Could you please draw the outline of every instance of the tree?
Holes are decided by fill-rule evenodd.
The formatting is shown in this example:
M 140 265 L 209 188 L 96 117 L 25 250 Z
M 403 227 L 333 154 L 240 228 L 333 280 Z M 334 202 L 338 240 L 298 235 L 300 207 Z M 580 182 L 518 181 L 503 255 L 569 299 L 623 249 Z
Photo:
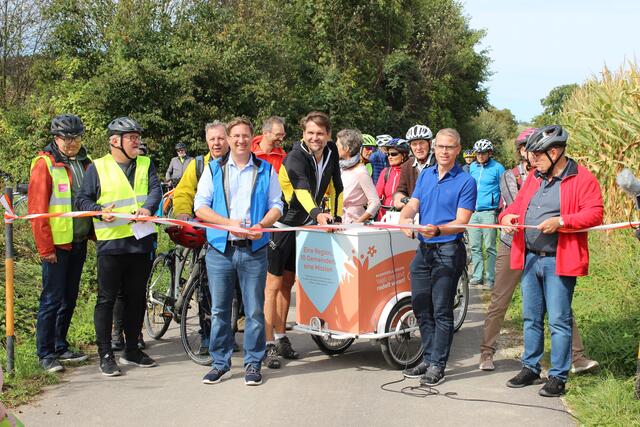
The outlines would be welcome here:
M 470 137 L 463 145 L 471 147 L 476 140 L 483 139 L 488 139 L 495 145 L 494 156 L 500 163 L 506 166 L 510 165 L 514 163 L 514 150 L 513 142 L 516 136 L 517 130 L 517 123 L 513 114 L 509 109 L 498 110 L 493 107 L 490 107 L 482 111 L 475 117 L 471 121 L 466 134 Z
M 544 107 L 543 113 L 533 118 L 534 127 L 542 127 L 546 125 L 555 124 L 558 122 L 560 114 L 563 109 L 564 103 L 579 86 L 576 84 L 566 84 L 568 85 L 563 85 L 553 88 L 546 97 L 540 100 L 541 105 Z

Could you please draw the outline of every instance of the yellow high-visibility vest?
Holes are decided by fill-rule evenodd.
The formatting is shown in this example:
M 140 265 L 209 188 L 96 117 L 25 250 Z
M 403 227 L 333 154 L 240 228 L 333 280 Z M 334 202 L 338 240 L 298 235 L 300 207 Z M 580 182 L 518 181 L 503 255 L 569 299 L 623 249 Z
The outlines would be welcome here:
M 43 159 L 46 163 L 52 179 L 52 192 L 49 200 L 48 213 L 58 213 L 71 212 L 72 208 L 71 185 L 67 171 L 64 166 L 54 166 L 49 156 L 41 155 L 33 159 L 31 163 L 31 171 L 32 171 L 38 159 Z M 61 245 L 73 242 L 73 219 L 70 217 L 51 217 L 49 219 L 54 245 Z
M 134 181 L 134 187 L 132 188 L 126 176 L 110 153 L 103 157 L 93 161 L 100 181 L 100 196 L 97 203 L 104 207 L 114 205 L 113 212 L 132 213 L 144 205 L 148 194 L 148 176 L 150 160 L 147 156 L 137 156 L 136 161 L 136 167 Z M 94 227 L 97 240 L 102 241 L 119 239 L 134 236 L 129 220 L 116 218 L 114 222 L 107 223 L 94 217 Z

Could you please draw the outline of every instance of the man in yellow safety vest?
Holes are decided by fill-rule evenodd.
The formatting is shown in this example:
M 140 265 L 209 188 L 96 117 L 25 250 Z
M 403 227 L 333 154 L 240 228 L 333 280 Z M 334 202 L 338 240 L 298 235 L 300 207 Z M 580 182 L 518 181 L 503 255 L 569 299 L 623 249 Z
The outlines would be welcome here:
M 42 368 L 50 372 L 63 371 L 63 367 L 60 362 L 78 362 L 88 359 L 85 354 L 70 349 L 66 338 L 77 299 L 81 274 L 86 256 L 87 240 L 92 231 L 91 219 L 54 217 L 35 219 L 31 221 L 34 238 L 42 263 L 42 288 L 36 326 L 37 352 Z M 31 174 L 28 192 L 28 214 L 71 212 L 73 201 L 81 186 L 86 169 L 91 162 L 81 144 L 81 136 L 84 132 L 84 126 L 79 116 L 64 114 L 53 118 L 50 133 L 54 136 L 54 141 L 45 147 L 31 163 Z
M 86 211 L 102 211 L 104 215 L 93 219 L 97 242 L 98 294 L 94 317 L 101 371 L 104 376 L 117 376 L 121 374 L 111 349 L 111 331 L 113 308 L 118 292 L 122 290 L 124 301 L 124 317 L 125 349 L 118 361 L 122 364 L 149 367 L 156 366 L 156 362 L 139 349 L 137 344 L 142 325 L 145 308 L 146 284 L 152 264 L 156 229 L 151 222 L 134 222 L 116 217 L 110 213 L 126 213 L 146 216 L 155 211 L 161 199 L 161 190 L 155 167 L 148 157 L 138 155 L 140 136 L 143 130 L 136 121 L 128 117 L 121 117 L 112 121 L 108 126 L 110 154 L 96 160 L 87 171 L 81 190 L 76 201 L 76 209 Z

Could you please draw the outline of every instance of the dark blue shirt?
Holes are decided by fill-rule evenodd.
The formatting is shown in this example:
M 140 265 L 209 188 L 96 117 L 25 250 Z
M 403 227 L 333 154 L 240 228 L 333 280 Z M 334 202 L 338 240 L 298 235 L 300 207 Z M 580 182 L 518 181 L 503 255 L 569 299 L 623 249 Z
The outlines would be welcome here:
M 461 208 L 474 211 L 476 204 L 477 192 L 475 180 L 468 173 L 464 172 L 461 166 L 456 162 L 453 168 L 445 174 L 443 178 L 439 180 L 437 165 L 424 170 L 419 177 L 412 197 L 420 201 L 419 213 L 421 225 L 442 225 L 455 220 L 457 215 L 457 210 Z M 421 242 L 439 243 L 452 241 L 462 237 L 464 232 L 436 237 L 426 240 L 422 235 L 418 235 Z
M 372 166 L 372 179 L 375 187 L 378 180 L 379 175 L 385 167 L 389 167 L 388 157 L 382 150 L 378 149 L 371 154 L 369 161 Z

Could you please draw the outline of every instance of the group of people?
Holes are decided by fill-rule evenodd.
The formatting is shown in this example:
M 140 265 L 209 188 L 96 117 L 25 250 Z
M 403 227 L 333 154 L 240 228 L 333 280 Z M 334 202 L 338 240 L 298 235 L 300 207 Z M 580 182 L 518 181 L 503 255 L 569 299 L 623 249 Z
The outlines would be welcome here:
M 177 182 L 174 194 L 174 215 L 181 220 L 195 219 L 230 228 L 205 230 L 209 247 L 206 261 L 212 304 L 211 332 L 208 342 L 214 365 L 201 381 L 211 385 L 229 377 L 235 342 L 230 312 L 236 287 L 240 289 L 245 316 L 243 351 L 246 385 L 262 383 L 261 367 L 281 368 L 281 358 L 299 359 L 286 334 L 286 323 L 295 276 L 295 232 L 262 233 L 263 228 L 363 222 L 381 217 L 386 210 L 400 210 L 400 224 L 411 224 L 419 217 L 420 229 L 404 228 L 407 237 L 418 237 L 420 244 L 410 268 L 413 309 L 419 326 L 425 355 L 419 365 L 405 370 L 404 375 L 431 386 L 443 382 L 453 336 L 453 304 L 458 281 L 467 264 L 463 232 L 466 224 L 502 224 L 500 246 L 496 252 L 496 228 L 470 228 L 474 284 L 484 283 L 492 292 L 481 349 L 480 370 L 492 370 L 497 336 L 517 282 L 521 280 L 524 326 L 523 370 L 508 382 L 509 387 L 521 387 L 539 382 L 544 344 L 544 315 L 548 314 L 552 340 L 550 377 L 539 393 L 545 396 L 561 396 L 573 361 L 574 373 L 593 369 L 598 363 L 586 358 L 570 308 L 576 277 L 588 274 L 587 233 L 558 233 L 559 229 L 581 229 L 601 223 L 603 208 L 599 185 L 590 172 L 565 155 L 568 133 L 558 125 L 526 130 L 515 140 L 521 163 L 509 171 L 492 158 L 493 144 L 485 139 L 477 141 L 465 167 L 456 161 L 462 150 L 459 132 L 450 128 L 441 129 L 435 137 L 427 126 L 418 124 L 408 129 L 404 138 L 366 135 L 355 129 L 341 129 L 333 142 L 330 118 L 323 112 L 312 112 L 300 119 L 301 138 L 287 154 L 281 147 L 286 136 L 284 119 L 273 115 L 263 122 L 260 135 L 254 135 L 253 123 L 240 116 L 226 123 L 215 121 L 205 126 L 206 156 L 186 157 L 186 147 L 179 147 L 165 178 Z M 112 215 L 113 211 L 149 215 L 157 209 L 161 196 L 160 183 L 153 162 L 139 153 L 142 129 L 131 117 L 116 118 L 108 126 L 110 154 L 92 161 L 81 146 L 82 122 L 76 115 L 54 117 L 50 129 L 55 139 L 33 160 L 29 194 L 29 212 L 103 211 L 95 218 L 52 218 L 31 221 L 43 267 L 43 284 L 37 327 L 38 355 L 44 370 L 62 370 L 61 361 L 86 360 L 86 355 L 70 349 L 66 337 L 75 304 L 88 239 L 96 235 L 98 260 L 98 297 L 95 310 L 95 325 L 101 372 L 108 376 L 121 375 L 111 345 L 112 309 L 119 295 L 123 302 L 124 351 L 118 362 L 147 368 L 156 364 L 138 345 L 145 306 L 145 287 L 154 255 L 155 229 L 150 223 L 121 220 Z M 516 224 L 532 225 L 536 228 L 517 228 Z

